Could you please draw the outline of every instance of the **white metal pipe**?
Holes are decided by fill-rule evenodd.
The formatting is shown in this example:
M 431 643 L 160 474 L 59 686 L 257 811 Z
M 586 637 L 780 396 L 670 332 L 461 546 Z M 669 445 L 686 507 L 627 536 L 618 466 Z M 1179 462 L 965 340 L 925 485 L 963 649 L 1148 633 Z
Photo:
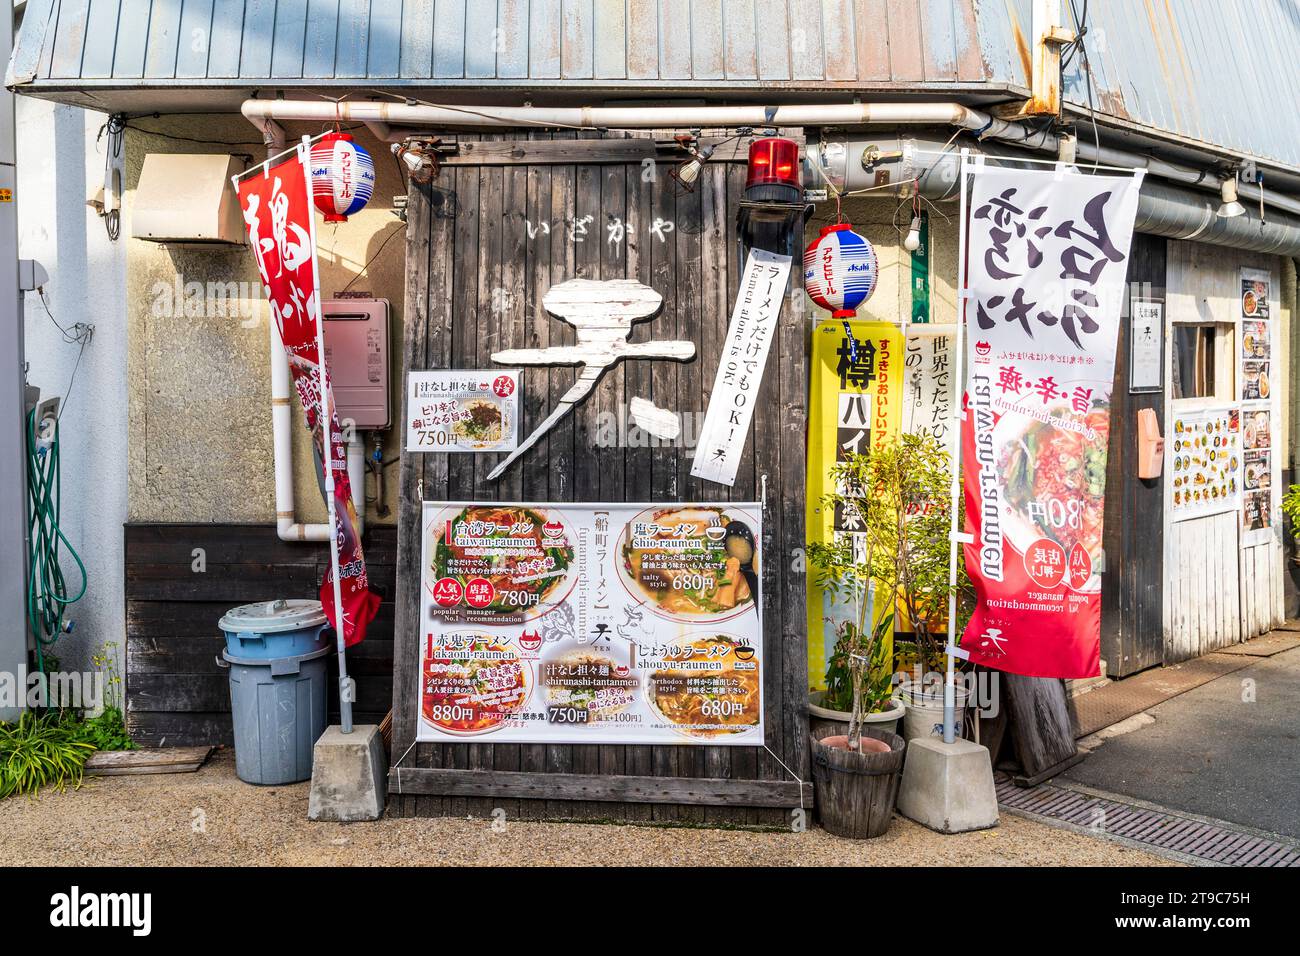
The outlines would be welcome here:
M 993 139 L 1036 151 L 1057 154 L 1059 137 L 952 102 L 656 107 L 565 107 L 435 106 L 390 102 L 350 102 L 249 99 L 240 106 L 243 115 L 264 132 L 268 125 L 288 121 L 348 121 L 364 123 L 392 136 L 402 132 L 396 127 L 561 127 L 591 129 L 615 128 L 798 127 L 877 125 L 946 125 L 968 130 L 982 139 Z M 1167 162 L 1144 154 L 1097 146 L 1080 137 L 1076 146 L 1079 159 L 1121 167 L 1146 169 L 1151 175 L 1215 191 L 1219 189 L 1219 178 L 1210 171 Z M 1264 193 L 1265 203 L 1300 214 L 1300 200 L 1271 191 Z M 1259 202 L 1261 189 L 1255 184 L 1240 184 L 1240 196 Z
M 297 520 L 293 475 L 293 456 L 291 378 L 287 354 L 283 346 L 276 322 L 270 324 L 271 394 L 273 437 L 273 456 L 277 534 L 284 541 L 327 542 L 331 536 L 330 523 L 302 523 Z M 365 453 L 364 442 L 356 435 L 347 445 L 348 472 L 352 487 L 352 497 L 358 518 L 358 533 L 364 529 L 364 495 Z

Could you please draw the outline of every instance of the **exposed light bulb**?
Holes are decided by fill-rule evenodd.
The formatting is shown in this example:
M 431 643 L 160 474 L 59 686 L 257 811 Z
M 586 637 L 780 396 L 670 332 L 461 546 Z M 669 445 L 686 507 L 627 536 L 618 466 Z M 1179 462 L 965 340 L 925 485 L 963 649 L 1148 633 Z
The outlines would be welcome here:
M 677 172 L 677 177 L 679 181 L 686 185 L 692 185 L 697 181 L 702 168 L 702 164 L 698 158 L 693 158 L 680 166 Z
M 921 218 L 917 216 L 912 219 L 909 231 L 903 242 L 903 248 L 909 252 L 915 252 L 920 248 L 921 242 Z
M 407 168 L 414 179 L 420 181 L 431 175 L 432 167 L 426 155 L 417 147 L 395 143 L 391 147 L 392 151 Z
M 676 178 L 686 187 L 692 187 L 699 178 L 703 166 L 713 154 L 715 147 L 711 144 L 707 144 L 697 149 L 691 149 L 692 158 L 680 166 L 676 172 Z
M 1221 182 L 1221 203 L 1215 215 L 1220 218 L 1233 218 L 1245 214 L 1245 208 L 1238 200 L 1238 194 L 1236 177 L 1235 173 L 1230 175 Z

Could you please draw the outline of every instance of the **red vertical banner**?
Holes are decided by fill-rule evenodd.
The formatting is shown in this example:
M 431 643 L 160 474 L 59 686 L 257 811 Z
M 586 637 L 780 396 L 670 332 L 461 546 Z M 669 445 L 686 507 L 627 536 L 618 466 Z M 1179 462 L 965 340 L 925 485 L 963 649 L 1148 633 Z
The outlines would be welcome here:
M 967 532 L 974 538 L 963 546 L 978 604 L 960 642 L 975 663 L 1030 677 L 1080 678 L 1099 675 L 1102 533 L 1111 396 L 1118 329 L 1127 287 L 1126 272 L 1141 176 L 1086 175 L 1070 171 L 975 167 L 965 209 L 967 237 L 963 279 L 968 371 L 961 458 Z
M 325 451 L 325 430 L 321 415 L 322 361 L 318 345 L 321 320 L 309 170 L 304 149 L 300 147 L 262 166 L 236 183 L 239 199 L 264 288 L 288 357 L 292 376 L 320 461 L 333 472 L 335 505 L 335 531 L 339 555 L 339 576 L 344 618 L 341 629 L 347 647 L 360 642 L 377 611 L 381 599 L 370 590 L 346 464 L 346 448 L 337 414 L 331 414 L 327 455 Z M 332 625 L 337 628 L 332 571 L 326 577 L 320 592 L 323 607 Z

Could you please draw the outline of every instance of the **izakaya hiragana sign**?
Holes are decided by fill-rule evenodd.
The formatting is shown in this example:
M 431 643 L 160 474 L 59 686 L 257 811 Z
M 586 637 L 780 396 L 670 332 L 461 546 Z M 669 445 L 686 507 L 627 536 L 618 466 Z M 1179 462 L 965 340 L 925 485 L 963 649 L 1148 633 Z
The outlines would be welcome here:
M 960 644 L 975 663 L 1027 676 L 1082 678 L 1099 674 L 1100 564 L 1110 402 L 1115 353 L 1133 224 L 1142 176 L 1084 175 L 1080 173 L 975 167 L 967 204 L 967 249 L 964 277 L 968 378 L 961 453 L 967 527 L 974 540 L 964 545 L 966 562 L 978 603 Z
M 346 463 L 346 448 L 338 418 L 331 401 L 327 455 L 325 423 L 321 414 L 323 390 L 328 390 L 328 372 L 322 382 L 320 346 L 320 308 L 314 225 L 306 147 L 300 146 L 235 182 L 255 260 L 289 361 L 292 377 L 321 462 L 332 471 L 335 503 L 335 534 L 338 544 L 339 583 L 343 614 L 342 631 L 348 647 L 361 641 L 380 604 L 379 596 L 370 591 Z M 326 575 L 320 591 L 323 608 L 332 625 L 337 628 L 333 570 Z
M 658 504 L 565 505 L 497 503 L 445 504 L 425 502 L 422 515 L 421 628 L 417 741 L 482 740 L 493 743 L 567 743 L 763 745 L 760 513 L 759 504 Z

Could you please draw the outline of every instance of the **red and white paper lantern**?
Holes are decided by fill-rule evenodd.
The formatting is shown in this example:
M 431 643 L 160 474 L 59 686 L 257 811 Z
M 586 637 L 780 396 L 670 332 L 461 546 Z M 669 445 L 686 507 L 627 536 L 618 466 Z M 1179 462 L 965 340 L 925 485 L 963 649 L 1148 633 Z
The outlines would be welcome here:
M 354 142 L 349 134 L 336 132 L 326 134 L 313 144 L 311 150 L 312 195 L 316 207 L 323 213 L 326 222 L 341 222 L 362 209 L 371 198 L 375 181 L 374 164 L 368 152 Z
M 818 238 L 807 247 L 804 256 L 804 279 L 806 292 L 814 303 L 832 313 L 835 318 L 851 318 L 858 307 L 874 293 L 878 275 L 878 260 L 873 246 L 866 238 L 854 232 L 849 223 L 838 223 L 822 229 Z

